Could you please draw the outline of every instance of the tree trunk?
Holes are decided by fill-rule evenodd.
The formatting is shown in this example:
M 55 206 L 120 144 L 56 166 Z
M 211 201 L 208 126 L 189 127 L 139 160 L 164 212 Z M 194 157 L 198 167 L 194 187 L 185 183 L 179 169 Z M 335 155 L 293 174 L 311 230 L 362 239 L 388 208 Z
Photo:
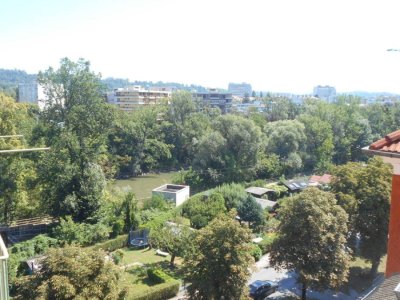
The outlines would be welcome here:
M 370 274 L 371 278 L 374 278 L 376 276 L 380 261 L 380 257 L 379 259 L 376 259 L 372 261 L 372 264 Z
M 302 298 L 300 299 L 305 300 L 307 299 L 306 294 L 307 288 L 306 283 L 303 283 L 302 288 Z
M 171 253 L 171 255 L 170 266 L 173 267 L 174 266 L 174 262 L 176 255 L 173 253 Z

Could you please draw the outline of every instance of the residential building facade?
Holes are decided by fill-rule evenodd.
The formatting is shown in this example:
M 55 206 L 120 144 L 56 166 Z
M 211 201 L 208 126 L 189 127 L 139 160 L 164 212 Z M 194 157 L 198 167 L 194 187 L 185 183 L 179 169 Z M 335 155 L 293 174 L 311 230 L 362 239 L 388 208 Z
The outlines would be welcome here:
M 132 111 L 146 105 L 151 105 L 158 104 L 162 102 L 162 100 L 167 99 L 171 97 L 171 91 L 167 89 L 160 89 L 148 90 L 143 88 L 139 86 L 133 86 L 131 87 L 115 89 L 114 91 L 107 93 L 107 99 L 108 103 L 113 104 L 117 106 L 122 110 L 127 111 Z
M 325 100 L 329 102 L 333 102 L 336 101 L 336 90 L 334 87 L 328 86 L 323 86 L 317 85 L 319 86 L 314 87 L 313 94 L 316 97 Z
M 197 92 L 192 94 L 194 98 L 201 102 L 202 102 L 203 105 L 208 106 L 214 108 L 218 108 L 220 109 L 222 113 L 226 113 L 230 111 L 232 104 L 232 94 L 230 93 L 218 91 L 217 89 L 210 89 L 206 92 Z
M 229 83 L 228 88 L 228 92 L 235 96 L 243 97 L 248 96 L 248 97 L 252 95 L 252 87 L 250 84 L 246 83 Z
M 20 83 L 18 86 L 18 102 L 24 103 L 28 103 L 37 104 L 38 102 L 38 84 L 35 82 L 32 82 L 28 83 Z

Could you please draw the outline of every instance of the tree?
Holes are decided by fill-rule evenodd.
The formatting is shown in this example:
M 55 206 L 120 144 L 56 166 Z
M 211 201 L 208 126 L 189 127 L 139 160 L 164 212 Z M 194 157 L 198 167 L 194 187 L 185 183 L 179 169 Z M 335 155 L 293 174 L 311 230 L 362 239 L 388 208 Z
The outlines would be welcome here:
M 302 299 L 306 299 L 306 291 L 309 286 L 317 289 L 336 288 L 347 279 L 350 256 L 346 249 L 347 219 L 347 214 L 337 203 L 333 194 L 321 191 L 316 188 L 309 188 L 298 195 L 286 200 L 279 211 L 280 221 L 278 228 L 278 235 L 272 246 L 270 254 L 272 265 L 278 268 L 284 268 L 298 273 L 298 279 L 302 286 Z
M 300 122 L 296 120 L 287 120 L 283 121 L 279 121 L 268 123 L 264 129 L 267 141 L 265 153 L 273 153 L 279 156 L 284 169 L 285 173 L 292 173 L 301 170 L 303 163 L 302 157 L 304 156 L 305 144 L 306 138 L 304 125 Z
M 210 196 L 206 196 L 201 194 L 196 195 L 190 198 L 183 206 L 182 211 L 183 215 L 189 218 L 191 223 L 191 227 L 198 229 L 205 226 L 212 220 L 219 215 L 225 212 L 226 208 L 224 204 L 224 199 L 220 193 L 214 191 Z
M 100 75 L 93 73 L 90 69 L 90 63 L 82 59 L 75 63 L 64 57 L 58 70 L 50 68 L 44 72 L 39 72 L 38 81 L 44 88 L 44 92 L 47 97 L 45 104 L 45 108 L 41 114 L 38 132 L 45 135 L 47 143 L 52 150 L 45 154 L 39 164 L 40 181 L 43 185 L 43 198 L 50 212 L 58 216 L 71 214 L 75 220 L 85 220 L 94 216 L 99 208 L 101 199 L 105 186 L 104 173 L 99 164 L 106 153 L 106 138 L 114 118 L 114 109 L 103 100 L 103 87 L 100 81 Z
M 225 207 L 229 210 L 235 208 L 237 209 L 241 202 L 245 201 L 248 196 L 248 194 L 245 190 L 242 184 L 230 183 L 228 184 L 224 184 L 215 188 L 214 191 L 221 194 L 224 199 L 225 205 Z
M 304 124 L 306 138 L 307 138 L 306 144 L 305 157 L 305 169 L 309 170 L 313 170 L 326 171 L 330 165 L 332 161 L 333 154 L 334 148 L 333 139 L 333 135 L 331 127 L 329 123 L 318 118 L 318 117 L 310 115 L 302 115 L 297 119 Z
M 253 196 L 249 195 L 248 194 L 247 198 L 242 201 L 237 208 L 238 214 L 242 222 L 243 221 L 247 222 L 253 227 L 255 227 L 263 224 L 265 220 L 264 213 L 264 212 L 260 204 L 257 203 Z
M 352 227 L 355 233 L 359 233 L 360 237 L 360 243 L 359 254 L 372 263 L 371 270 L 371 276 L 375 276 L 382 256 L 386 253 L 388 229 L 390 204 L 391 180 L 391 166 L 383 162 L 380 158 L 374 157 L 365 165 L 358 163 L 349 163 L 336 169 L 334 173 L 335 177 L 332 185 L 332 189 L 343 206 L 351 212 Z
M 105 253 L 102 251 L 91 250 L 74 246 L 70 246 L 63 248 L 50 249 L 43 260 L 41 270 L 33 275 L 22 277 L 17 284 L 17 294 L 15 299 L 101 299 L 118 299 L 123 295 L 118 286 L 119 274 L 113 263 L 105 260 Z
M 187 288 L 191 299 L 239 299 L 247 293 L 246 287 L 248 278 L 250 274 L 249 268 L 254 261 L 250 253 L 250 248 L 251 234 L 250 230 L 241 226 L 234 218 L 237 212 L 233 211 L 228 215 L 222 216 L 213 220 L 208 226 L 200 230 L 195 240 L 195 249 L 192 255 L 185 259 L 185 266 L 187 270 L 187 280 L 192 284 Z
M 151 230 L 150 235 L 150 243 L 153 247 L 157 247 L 168 252 L 171 255 L 170 264 L 173 267 L 176 256 L 184 257 L 188 255 L 192 250 L 195 233 L 192 229 L 188 227 L 183 225 L 173 224 L 166 224 L 163 228 L 159 229 Z
M 242 117 L 231 115 L 226 115 L 218 117 L 213 123 L 212 126 L 213 131 L 209 132 L 200 140 L 194 163 L 194 169 L 199 171 L 208 180 L 213 184 L 217 184 L 223 182 L 228 182 L 248 180 L 254 176 L 258 158 L 257 154 L 261 147 L 261 134 L 260 130 L 253 122 Z
M 33 160 L 19 154 L 0 154 L 0 223 L 6 223 L 18 218 L 26 218 L 34 216 L 40 211 L 39 204 L 39 192 L 40 188 L 36 185 L 37 178 Z M 21 148 L 26 147 L 26 139 L 29 139 L 29 134 L 32 129 L 34 121 L 34 117 L 30 112 L 31 107 L 25 104 L 17 103 L 10 97 L 0 93 L 0 135 L 8 135 L 24 134 L 24 137 L 0 138 L 0 150 Z M 31 159 L 37 156 L 32 154 Z

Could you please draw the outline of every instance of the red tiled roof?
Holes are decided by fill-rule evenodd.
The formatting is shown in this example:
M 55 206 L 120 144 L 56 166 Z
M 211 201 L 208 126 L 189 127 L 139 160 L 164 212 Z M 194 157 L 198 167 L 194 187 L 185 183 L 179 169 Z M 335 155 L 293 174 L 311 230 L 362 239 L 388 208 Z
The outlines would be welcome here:
M 376 150 L 388 152 L 400 152 L 400 130 L 391 133 L 387 135 L 383 138 L 373 143 L 369 146 L 369 149 L 374 150 Z
M 323 176 L 313 175 L 310 177 L 309 181 L 322 183 L 329 184 L 331 180 L 332 175 L 328 174 L 324 174 Z

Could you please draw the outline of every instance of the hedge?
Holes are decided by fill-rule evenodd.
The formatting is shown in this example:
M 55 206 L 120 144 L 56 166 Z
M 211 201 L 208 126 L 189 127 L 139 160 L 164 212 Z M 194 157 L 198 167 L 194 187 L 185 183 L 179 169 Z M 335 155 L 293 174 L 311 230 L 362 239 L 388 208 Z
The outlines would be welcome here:
M 169 275 L 166 274 L 163 270 L 159 269 L 153 269 L 151 268 L 147 270 L 147 274 L 150 281 L 153 283 L 157 284 L 166 282 L 172 279 Z
M 147 290 L 141 294 L 129 296 L 128 295 L 127 300 L 162 300 L 169 299 L 175 296 L 176 296 L 179 291 L 180 282 L 178 280 L 172 279 L 164 283 L 158 284 L 153 286 L 148 290 Z
M 128 243 L 128 236 L 129 235 L 125 234 L 117 237 L 113 239 L 108 240 L 104 242 L 98 243 L 88 248 L 90 248 L 94 250 L 99 250 L 101 249 L 107 252 L 110 252 L 126 247 Z

